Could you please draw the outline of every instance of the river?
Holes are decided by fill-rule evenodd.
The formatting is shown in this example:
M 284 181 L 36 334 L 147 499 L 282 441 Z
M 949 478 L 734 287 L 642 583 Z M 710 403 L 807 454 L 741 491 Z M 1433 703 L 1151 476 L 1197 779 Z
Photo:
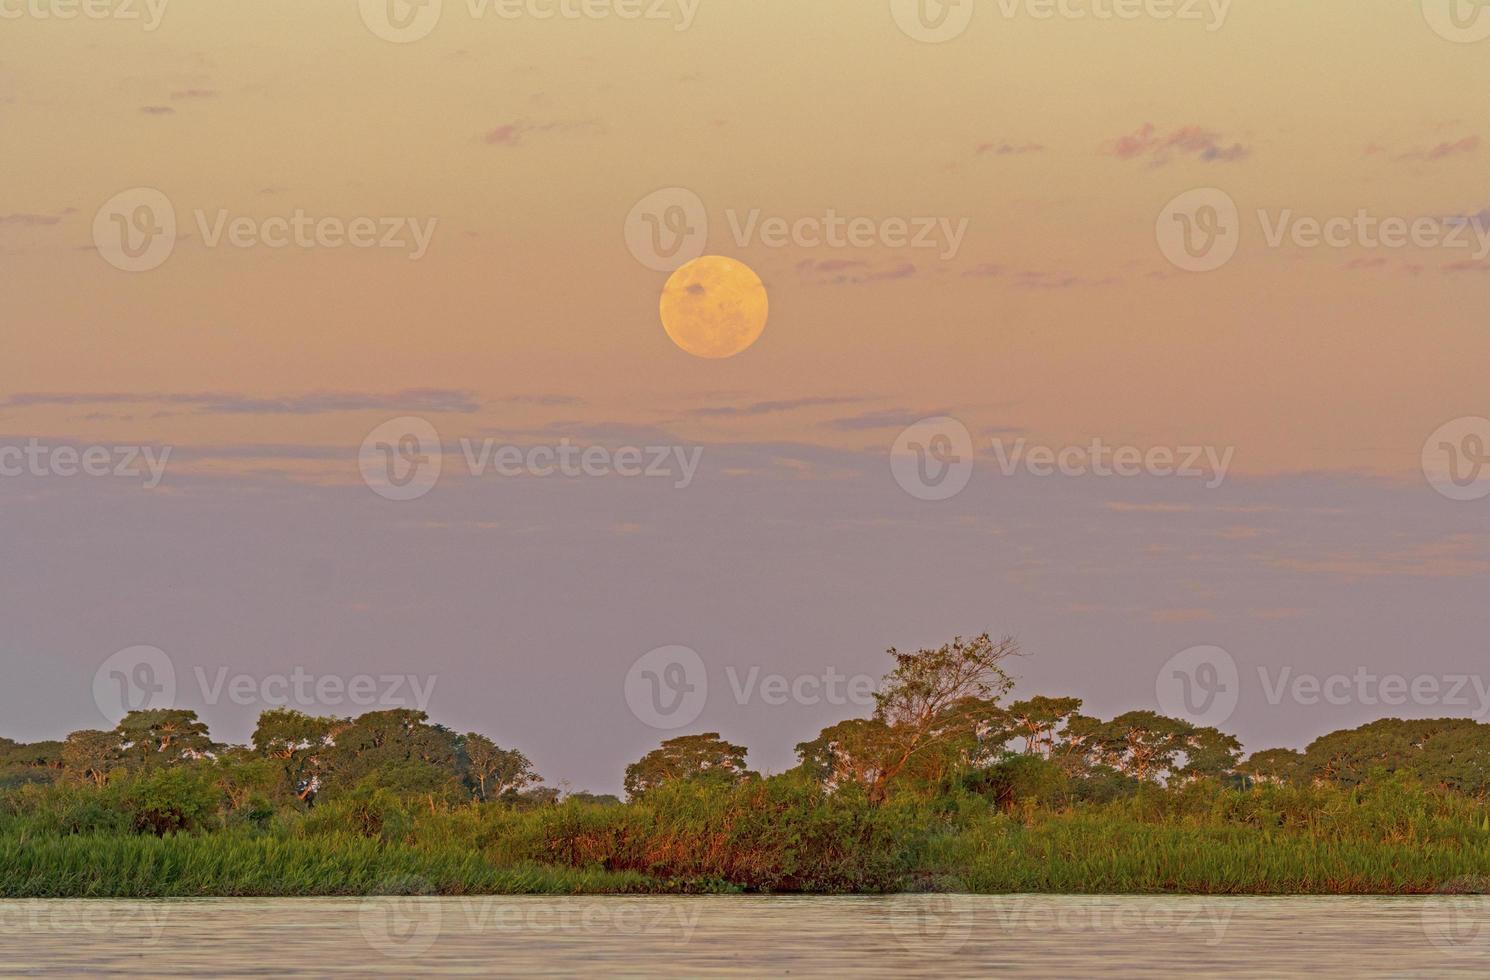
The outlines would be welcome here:
M 477 976 L 498 973 L 602 974 L 628 976 L 872 976 L 1146 977 L 1185 974 L 1312 978 L 1490 976 L 1490 896 L 1407 898 L 1263 898 L 907 895 L 887 897 L 550 897 L 0 901 L 0 975 L 105 976 Z

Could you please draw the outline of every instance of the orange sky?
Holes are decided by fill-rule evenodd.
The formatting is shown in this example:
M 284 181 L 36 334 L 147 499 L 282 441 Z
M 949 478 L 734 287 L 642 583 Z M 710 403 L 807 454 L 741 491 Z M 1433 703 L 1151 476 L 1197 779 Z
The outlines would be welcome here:
M 0 242 L 8 289 L 0 389 L 13 392 L 233 393 L 251 397 L 436 388 L 470 392 L 482 406 L 451 431 L 533 427 L 555 421 L 664 426 L 689 438 L 881 446 L 895 433 L 823 424 L 867 411 L 954 412 L 975 427 L 1016 427 L 1047 442 L 1087 438 L 1236 445 L 1239 473 L 1351 468 L 1410 475 L 1425 435 L 1445 420 L 1483 409 L 1485 271 L 1444 271 L 1467 255 L 1428 250 L 1266 248 L 1253 211 L 1395 216 L 1474 214 L 1488 206 L 1484 47 L 1439 38 L 1411 3 L 1239 3 L 1223 23 L 1040 19 L 985 3 L 962 38 L 923 45 L 903 35 L 881 4 L 702 1 L 692 22 L 473 17 L 466 3 L 448 3 L 429 38 L 399 45 L 374 37 L 351 4 L 268 2 L 245 6 L 168 4 L 156 31 L 125 21 L 15 19 L 5 24 L 0 111 L 8 137 Z M 693 189 L 710 212 L 709 250 L 750 262 L 771 289 L 772 322 L 754 349 L 726 362 L 699 361 L 671 346 L 657 322 L 656 299 L 665 278 L 628 255 L 622 223 L 638 198 L 669 185 Z M 281 418 L 42 404 L 5 409 L 9 429 L 66 438 L 355 445 L 379 417 L 372 411 Z M 425 257 L 381 250 L 205 247 L 194 213 L 319 216 L 437 220 Z M 967 221 L 958 255 L 892 248 L 772 248 L 733 241 L 730 216 L 820 217 L 830 208 L 843 215 Z M 1247 222 L 1238 258 L 1204 276 L 1174 270 L 1154 243 L 1154 217 L 1176 193 L 1210 185 L 1228 190 Z M 148 273 L 119 273 L 89 249 L 94 212 L 118 190 L 157 187 L 174 203 L 184 236 L 165 265 Z M 843 401 L 753 416 L 689 417 L 697 407 L 799 398 Z M 503 401 L 511 396 L 584 399 L 559 406 Z

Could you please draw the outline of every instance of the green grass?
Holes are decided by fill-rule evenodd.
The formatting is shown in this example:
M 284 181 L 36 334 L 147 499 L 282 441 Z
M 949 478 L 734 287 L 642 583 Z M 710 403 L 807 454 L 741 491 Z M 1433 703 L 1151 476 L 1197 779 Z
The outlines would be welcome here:
M 1297 833 L 1271 834 L 1240 826 L 1176 826 L 1152 825 L 1088 815 L 1043 818 L 1030 826 L 976 826 L 938 842 L 931 863 L 971 892 L 988 893 L 1408 894 L 1433 893 L 1455 878 L 1490 877 L 1490 842 L 1468 847 L 1442 842 L 1409 843 L 1379 840 L 1334 840 Z
M 663 786 L 641 802 L 615 807 L 572 802 L 530 809 L 502 805 L 435 807 L 424 801 L 339 801 L 304 812 L 284 808 L 250 821 L 217 814 L 159 836 L 111 814 L 106 798 L 72 788 L 26 792 L 0 808 L 0 897 L 330 896 L 401 893 L 450 895 L 648 893 L 723 891 L 848 893 L 932 889 L 986 893 L 1413 894 L 1437 892 L 1453 882 L 1490 883 L 1490 813 L 1482 802 L 1393 779 L 1369 786 L 1262 787 L 1243 791 L 1203 783 L 1175 789 L 1156 787 L 1111 802 L 1030 798 L 1002 811 L 981 795 L 955 791 L 870 805 L 861 793 L 828 794 L 800 781 L 776 778 L 734 787 L 685 783 Z
M 656 890 L 653 884 L 640 875 L 553 866 L 519 865 L 496 868 L 475 851 L 413 847 L 345 836 L 298 838 L 223 832 L 204 835 L 139 836 L 101 835 L 31 838 L 20 835 L 0 836 L 0 897 L 92 897 L 319 896 L 382 894 L 558 894 L 625 893 Z

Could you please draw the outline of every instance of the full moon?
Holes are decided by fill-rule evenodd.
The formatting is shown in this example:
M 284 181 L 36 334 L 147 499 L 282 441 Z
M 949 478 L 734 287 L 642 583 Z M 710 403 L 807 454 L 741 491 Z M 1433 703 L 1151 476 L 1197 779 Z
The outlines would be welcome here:
M 661 319 L 668 336 L 678 347 L 695 356 L 717 359 L 735 356 L 754 344 L 765 329 L 769 305 L 766 289 L 757 274 L 743 263 L 722 256 L 704 256 L 689 262 L 675 271 L 664 288 L 660 304 Z

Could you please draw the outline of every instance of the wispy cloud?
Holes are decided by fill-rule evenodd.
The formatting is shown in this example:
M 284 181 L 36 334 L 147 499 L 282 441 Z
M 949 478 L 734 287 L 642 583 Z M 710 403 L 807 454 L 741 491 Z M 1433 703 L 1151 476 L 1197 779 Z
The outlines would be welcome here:
M 858 402 L 866 399 L 851 397 L 806 397 L 794 399 L 756 402 L 741 406 L 710 406 L 693 409 L 688 414 L 697 417 L 750 417 L 794 411 L 804 408 Z
M 801 278 L 815 285 L 853 285 L 915 278 L 920 273 L 916 264 L 908 261 L 893 261 L 877 264 L 865 260 L 833 259 L 814 260 L 809 258 L 797 264 L 796 270 Z
M 1481 138 L 1477 135 L 1470 135 L 1456 140 L 1440 142 L 1431 147 L 1413 150 L 1400 154 L 1396 159 L 1403 161 L 1436 162 L 1477 153 L 1481 145 Z
M 1189 157 L 1206 162 L 1230 162 L 1244 160 L 1250 156 L 1251 148 L 1239 142 L 1228 142 L 1217 132 L 1195 125 L 1185 126 L 1166 133 L 1159 131 L 1152 123 L 1146 123 L 1132 133 L 1110 141 L 1102 146 L 1102 152 L 1121 160 L 1148 159 L 1153 166 L 1163 166 L 1177 157 Z
M 1369 553 L 1361 550 L 1342 551 L 1319 557 L 1274 557 L 1262 559 L 1269 567 L 1305 574 L 1325 575 L 1347 580 L 1383 577 L 1450 578 L 1490 575 L 1490 561 L 1485 547 L 1490 540 L 1486 535 L 1466 532 L 1447 535 L 1422 544 Z
M 195 414 L 311 415 L 338 412 L 378 410 L 421 412 L 475 412 L 481 406 L 469 392 L 441 389 L 411 389 L 392 393 L 344 393 L 328 392 L 279 397 L 259 397 L 228 393 L 81 393 L 49 392 L 19 393 L 0 401 L 2 408 L 23 408 L 27 407 L 144 404 L 183 406 L 193 409 Z
M 481 141 L 488 146 L 514 147 L 520 145 L 532 134 L 551 132 L 570 132 L 580 130 L 602 131 L 603 127 L 593 121 L 567 122 L 531 122 L 524 120 L 516 120 L 496 126 L 482 134 Z
M 1041 144 L 1032 142 L 1014 143 L 1004 140 L 995 141 L 978 144 L 975 149 L 976 155 L 991 155 L 998 156 L 1021 155 L 1044 152 L 1046 147 Z
M 67 216 L 75 213 L 75 209 L 67 208 L 55 213 L 15 212 L 0 215 L 0 226 L 42 227 L 58 224 Z
M 949 414 L 947 410 L 918 411 L 900 408 L 859 413 L 855 415 L 829 420 L 823 424 L 840 431 L 859 431 L 905 427 L 921 419 L 940 416 Z

